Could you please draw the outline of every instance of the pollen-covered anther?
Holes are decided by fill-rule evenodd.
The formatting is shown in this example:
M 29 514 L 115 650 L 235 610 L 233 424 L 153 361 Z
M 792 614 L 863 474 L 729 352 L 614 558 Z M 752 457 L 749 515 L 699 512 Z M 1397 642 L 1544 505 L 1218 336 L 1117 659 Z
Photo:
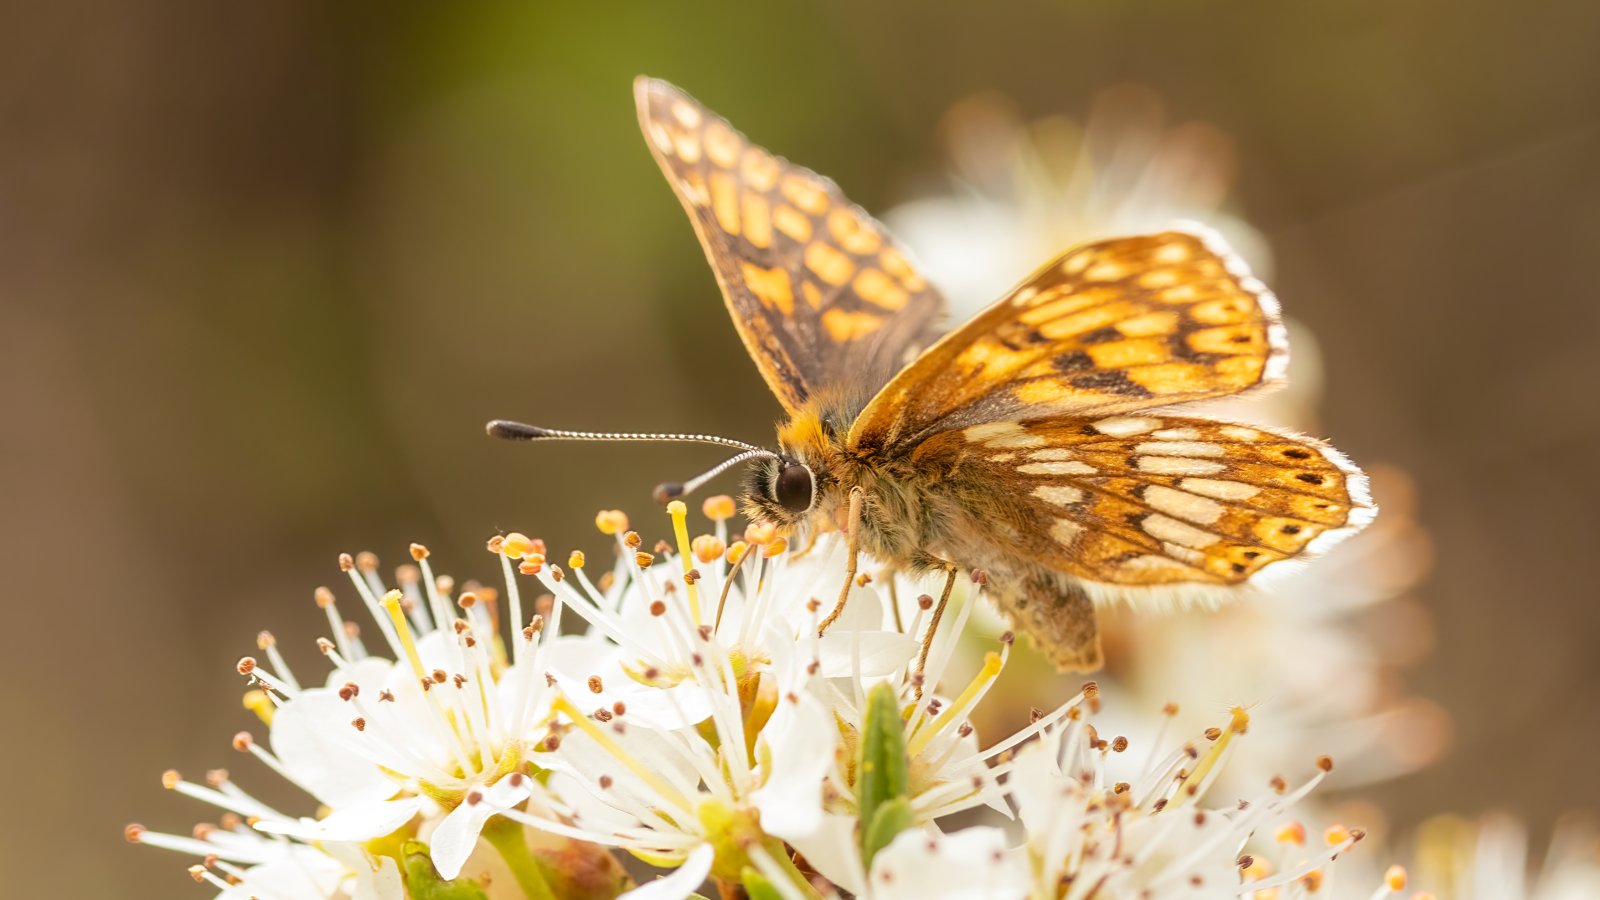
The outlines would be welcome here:
M 355 565 L 357 570 L 363 573 L 373 573 L 377 571 L 379 567 L 379 559 L 375 554 L 369 551 L 360 551 L 355 558 Z
M 522 559 L 534 552 L 533 542 L 525 535 L 518 532 L 513 532 L 504 536 L 500 549 L 501 553 L 511 559 Z
M 1324 833 L 1324 839 L 1327 845 L 1332 846 L 1336 846 L 1342 844 L 1351 839 L 1351 831 L 1340 824 L 1335 824 L 1328 827 Z
M 358 732 L 364 732 L 366 725 L 366 721 L 364 717 L 358 717 L 354 719 L 350 723 Z
M 336 601 L 334 595 L 330 589 L 324 586 L 318 586 L 313 593 L 314 601 L 319 608 L 325 609 L 333 604 Z
M 774 537 L 762 545 L 762 554 L 764 558 L 773 558 L 781 555 L 787 551 L 788 547 L 788 543 L 786 539 L 781 537 Z
M 1097 696 L 1099 692 L 1099 686 L 1097 682 L 1092 680 L 1085 682 L 1082 686 L 1081 691 L 1086 698 L 1092 698 Z
M 635 552 L 635 563 L 642 569 L 648 569 L 653 563 L 655 556 L 650 553 L 642 551 Z
M 229 773 L 227 769 L 221 768 L 208 769 L 205 775 L 205 779 L 208 784 L 213 787 L 219 787 L 225 784 L 229 781 Z
M 588 690 L 595 694 L 603 693 L 604 689 L 603 682 L 599 675 L 592 675 L 587 678 L 586 683 Z
M 1015 636 L 1014 632 L 1008 630 L 999 635 L 999 641 L 1002 645 L 1009 646 L 1013 645 L 1015 641 Z
M 445 670 L 436 668 L 430 674 L 432 681 L 437 684 L 442 684 L 447 680 L 448 676 Z
M 568 567 L 575 570 L 584 568 L 586 560 L 585 554 L 579 550 L 574 550 L 569 554 L 568 563 Z
M 1205 730 L 1204 735 L 1207 741 L 1215 741 L 1220 737 L 1222 732 L 1220 728 L 1216 727 L 1210 727 Z
M 336 647 L 333 641 L 326 638 L 317 638 L 317 646 L 320 652 L 327 655 L 335 651 Z
M 1299 883 L 1305 888 L 1307 892 L 1314 893 L 1320 890 L 1324 879 L 1324 873 L 1319 869 L 1313 869 L 1298 879 Z
M 747 525 L 744 534 L 744 540 L 748 543 L 761 546 L 771 540 L 776 535 L 776 525 L 768 522 L 754 522 Z
M 486 542 L 486 548 L 489 552 L 497 554 L 501 553 L 505 540 L 504 536 L 500 535 L 496 535 L 489 538 Z
M 1118 735 L 1111 741 L 1110 746 L 1113 751 L 1120 753 L 1125 751 L 1130 743 L 1125 736 Z
M 236 665 L 236 669 L 240 675 L 248 676 L 252 674 L 257 666 L 257 661 L 252 657 L 247 656 L 241 658 Z
M 669 554 L 672 550 L 672 546 L 664 540 L 657 540 L 652 549 L 654 553 L 658 556 Z
M 414 561 L 420 562 L 429 556 L 430 552 L 426 546 L 422 544 L 413 542 L 409 546 L 409 553 Z
M 630 530 L 625 533 L 623 537 L 623 543 L 628 549 L 637 550 L 642 546 L 643 540 L 638 532 Z
M 358 696 L 360 691 L 359 685 L 354 682 L 348 682 L 339 688 L 338 695 L 340 699 L 348 702 Z
M 629 522 L 627 515 L 619 510 L 603 510 L 596 514 L 595 522 L 597 529 L 602 533 L 610 536 L 625 532 L 628 528 Z
M 419 584 L 421 580 L 421 571 L 416 565 L 405 564 L 397 567 L 395 573 L 396 582 L 403 586 L 413 587 Z
M 706 499 L 702 505 L 702 512 L 709 519 L 716 522 L 721 522 L 733 517 L 736 512 L 736 505 L 734 499 L 727 495 L 714 495 Z
M 521 574 L 528 575 L 537 575 L 543 570 L 545 559 L 543 556 L 535 554 L 527 558 L 524 558 L 518 565 L 518 570 Z
M 749 553 L 749 545 L 743 541 L 736 541 L 728 547 L 725 556 L 726 561 L 731 565 L 736 565 Z
M 1315 761 L 1316 768 L 1325 773 L 1331 772 L 1333 768 L 1333 761 L 1331 757 L 1326 755 L 1322 755 L 1317 757 Z
M 1296 846 L 1304 846 L 1306 839 L 1306 831 L 1304 825 L 1295 819 L 1279 827 L 1274 837 L 1277 842 L 1283 844 L 1292 844 Z
M 196 883 L 205 883 L 209 873 L 207 867 L 197 864 L 188 867 L 187 871 Z
M 698 568 L 691 568 L 683 575 L 685 583 L 692 586 L 698 583 L 703 577 Z
M 1270 780 L 1269 784 L 1272 790 L 1277 794 L 1281 795 L 1287 792 L 1288 786 L 1287 780 L 1280 775 L 1274 775 Z
M 659 617 L 665 615 L 667 608 L 665 602 L 658 599 L 651 602 L 649 609 L 651 615 Z
M 1402 866 L 1397 864 L 1389 866 L 1384 877 L 1384 884 L 1389 890 L 1397 892 L 1405 889 L 1408 882 L 1407 870 Z
M 253 743 L 253 737 L 249 732 L 241 731 L 234 735 L 231 742 L 231 746 L 237 751 L 242 752 L 248 752 Z
M 691 544 L 691 552 L 700 563 L 709 565 L 721 558 L 726 548 L 722 541 L 713 535 L 701 535 L 694 538 Z
M 550 564 L 550 576 L 553 581 L 560 584 L 565 578 L 565 571 L 558 565 Z
M 126 841 L 135 844 L 140 843 L 143 835 L 147 830 L 145 826 L 137 823 L 131 823 L 125 826 L 123 834 Z
M 264 651 L 276 645 L 275 637 L 269 631 L 263 630 L 258 633 L 257 640 L 258 648 Z
M 469 609 L 477 603 L 479 598 L 475 592 L 471 591 L 463 591 L 457 599 L 457 605 L 464 610 Z
M 917 597 L 917 604 L 920 609 L 925 611 L 932 609 L 934 602 L 934 598 L 928 594 L 922 594 Z
M 181 774 L 176 769 L 168 769 L 162 773 L 161 780 L 163 787 L 170 790 L 175 789 L 182 780 Z
M 986 571 L 981 569 L 972 569 L 969 574 L 969 578 L 972 584 L 982 587 L 988 583 L 988 577 Z
M 338 556 L 338 565 L 341 571 L 346 572 L 352 571 L 355 567 L 355 562 L 353 557 L 348 553 L 340 553 Z

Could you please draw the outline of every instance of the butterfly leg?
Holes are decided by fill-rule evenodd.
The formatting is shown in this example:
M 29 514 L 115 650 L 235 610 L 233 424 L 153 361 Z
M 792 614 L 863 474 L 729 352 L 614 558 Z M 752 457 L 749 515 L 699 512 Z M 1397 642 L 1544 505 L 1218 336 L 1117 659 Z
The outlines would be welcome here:
M 912 679 L 916 700 L 921 701 L 924 685 L 924 674 L 927 661 L 935 635 L 953 590 L 957 573 L 957 567 L 947 564 L 948 572 L 946 582 L 922 641 L 915 672 Z
M 851 489 L 849 501 L 848 521 L 846 525 L 847 539 L 847 572 L 836 606 L 820 624 L 818 630 L 819 637 L 842 615 L 852 585 L 857 575 L 859 548 L 859 527 L 865 494 L 860 486 Z

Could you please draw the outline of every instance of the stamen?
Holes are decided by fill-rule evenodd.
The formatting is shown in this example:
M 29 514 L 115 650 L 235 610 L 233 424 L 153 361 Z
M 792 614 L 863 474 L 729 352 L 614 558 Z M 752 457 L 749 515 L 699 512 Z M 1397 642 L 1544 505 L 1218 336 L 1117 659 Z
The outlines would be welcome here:
M 419 653 L 412 638 L 410 630 L 400 605 L 401 595 L 399 591 L 390 591 L 380 602 L 382 609 L 387 613 L 396 633 L 398 642 L 403 650 L 416 678 L 421 681 L 428 677 L 424 671 Z
M 584 713 L 568 700 L 564 693 L 557 692 L 551 708 L 567 714 L 573 725 L 586 733 L 608 753 L 620 762 L 649 786 L 664 799 L 672 803 L 686 813 L 694 814 L 694 807 L 656 772 L 639 761 L 618 744 Z
M 952 704 L 944 710 L 929 724 L 919 729 L 908 744 L 907 751 L 913 757 L 917 756 L 929 745 L 936 735 L 964 712 L 999 675 L 1003 667 L 1002 654 L 991 651 L 986 653 L 983 666 Z

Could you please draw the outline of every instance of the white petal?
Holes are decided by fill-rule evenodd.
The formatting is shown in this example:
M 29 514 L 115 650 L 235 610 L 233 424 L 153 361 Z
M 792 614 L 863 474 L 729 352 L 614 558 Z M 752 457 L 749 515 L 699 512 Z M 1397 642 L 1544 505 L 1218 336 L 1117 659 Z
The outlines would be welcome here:
M 400 800 L 374 802 L 340 809 L 320 820 L 305 818 L 294 820 L 261 820 L 254 825 L 260 831 L 288 836 L 306 841 L 361 842 L 390 834 L 410 820 L 422 807 L 422 798 L 413 797 Z
M 813 694 L 797 694 L 797 703 L 783 697 L 771 719 L 762 731 L 762 740 L 770 754 L 771 771 L 766 773 L 766 782 L 753 795 L 754 804 L 760 812 L 763 830 L 786 839 L 811 833 L 820 826 L 822 819 L 822 781 L 833 764 L 840 735 L 827 709 Z
M 918 643 L 909 636 L 897 632 L 879 631 L 848 631 L 834 627 L 818 641 L 821 673 L 824 677 L 851 677 L 855 672 L 855 655 L 860 653 L 860 674 L 864 677 L 880 677 L 898 671 L 908 663 L 918 648 Z
M 326 843 L 322 848 L 353 873 L 357 883 L 350 900 L 404 900 L 403 883 L 395 860 L 387 856 L 373 857 L 356 844 Z
M 789 842 L 817 872 L 839 887 L 859 896 L 864 892 L 865 875 L 862 868 L 856 834 L 856 818 L 849 815 L 826 813 L 817 828 L 808 834 L 793 837 Z
M 475 847 L 481 832 L 490 817 L 525 800 L 528 796 L 527 779 L 519 779 L 521 786 L 512 788 L 507 777 L 487 791 L 482 792 L 477 803 L 463 802 L 445 816 L 433 832 L 430 839 L 430 855 L 436 870 L 445 881 L 456 878 Z
M 619 900 L 683 900 L 698 890 L 710 873 L 715 849 L 709 844 L 701 844 L 692 851 L 682 865 L 669 874 L 620 895 Z
M 873 900 L 915 900 L 935 896 L 952 900 L 1007 900 L 1024 897 L 1029 889 L 1029 875 L 1025 861 L 1007 850 L 1004 833 L 996 828 L 977 826 L 945 835 L 931 831 L 913 830 L 905 831 L 875 857 L 870 877 Z
M 376 767 L 350 748 L 349 741 L 357 737 L 350 723 L 355 716 L 349 705 L 328 689 L 307 689 L 274 713 L 269 738 L 271 749 L 297 783 L 323 804 L 334 808 L 384 799 L 394 794 L 394 784 Z M 373 682 L 372 695 L 376 696 L 387 670 L 375 674 L 373 666 L 367 667 L 366 679 Z

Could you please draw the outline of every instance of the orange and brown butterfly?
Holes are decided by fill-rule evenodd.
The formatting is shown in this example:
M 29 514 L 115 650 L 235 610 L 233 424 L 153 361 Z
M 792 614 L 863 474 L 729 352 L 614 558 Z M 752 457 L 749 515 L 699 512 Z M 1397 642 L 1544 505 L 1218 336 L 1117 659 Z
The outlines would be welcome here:
M 1196 229 L 1100 241 L 1068 250 L 974 318 L 940 337 L 943 302 L 884 228 L 821 176 L 767 153 L 688 95 L 663 81 L 640 78 L 634 90 L 646 143 L 693 222 L 743 343 L 787 414 L 775 452 L 709 436 L 598 435 L 495 423 L 490 430 L 508 438 L 703 439 L 743 448 L 736 461 L 754 460 L 744 498 L 748 515 L 792 532 L 844 528 L 856 547 L 905 572 L 981 570 L 998 605 L 1063 669 L 1089 671 L 1102 665 L 1094 606 L 1101 601 L 1225 594 L 1288 562 L 1313 555 L 1369 522 L 1374 513 L 1361 472 L 1332 447 L 1298 435 L 1184 415 L 1171 407 L 1272 387 L 1287 365 L 1287 342 L 1275 298 L 1216 238 Z

